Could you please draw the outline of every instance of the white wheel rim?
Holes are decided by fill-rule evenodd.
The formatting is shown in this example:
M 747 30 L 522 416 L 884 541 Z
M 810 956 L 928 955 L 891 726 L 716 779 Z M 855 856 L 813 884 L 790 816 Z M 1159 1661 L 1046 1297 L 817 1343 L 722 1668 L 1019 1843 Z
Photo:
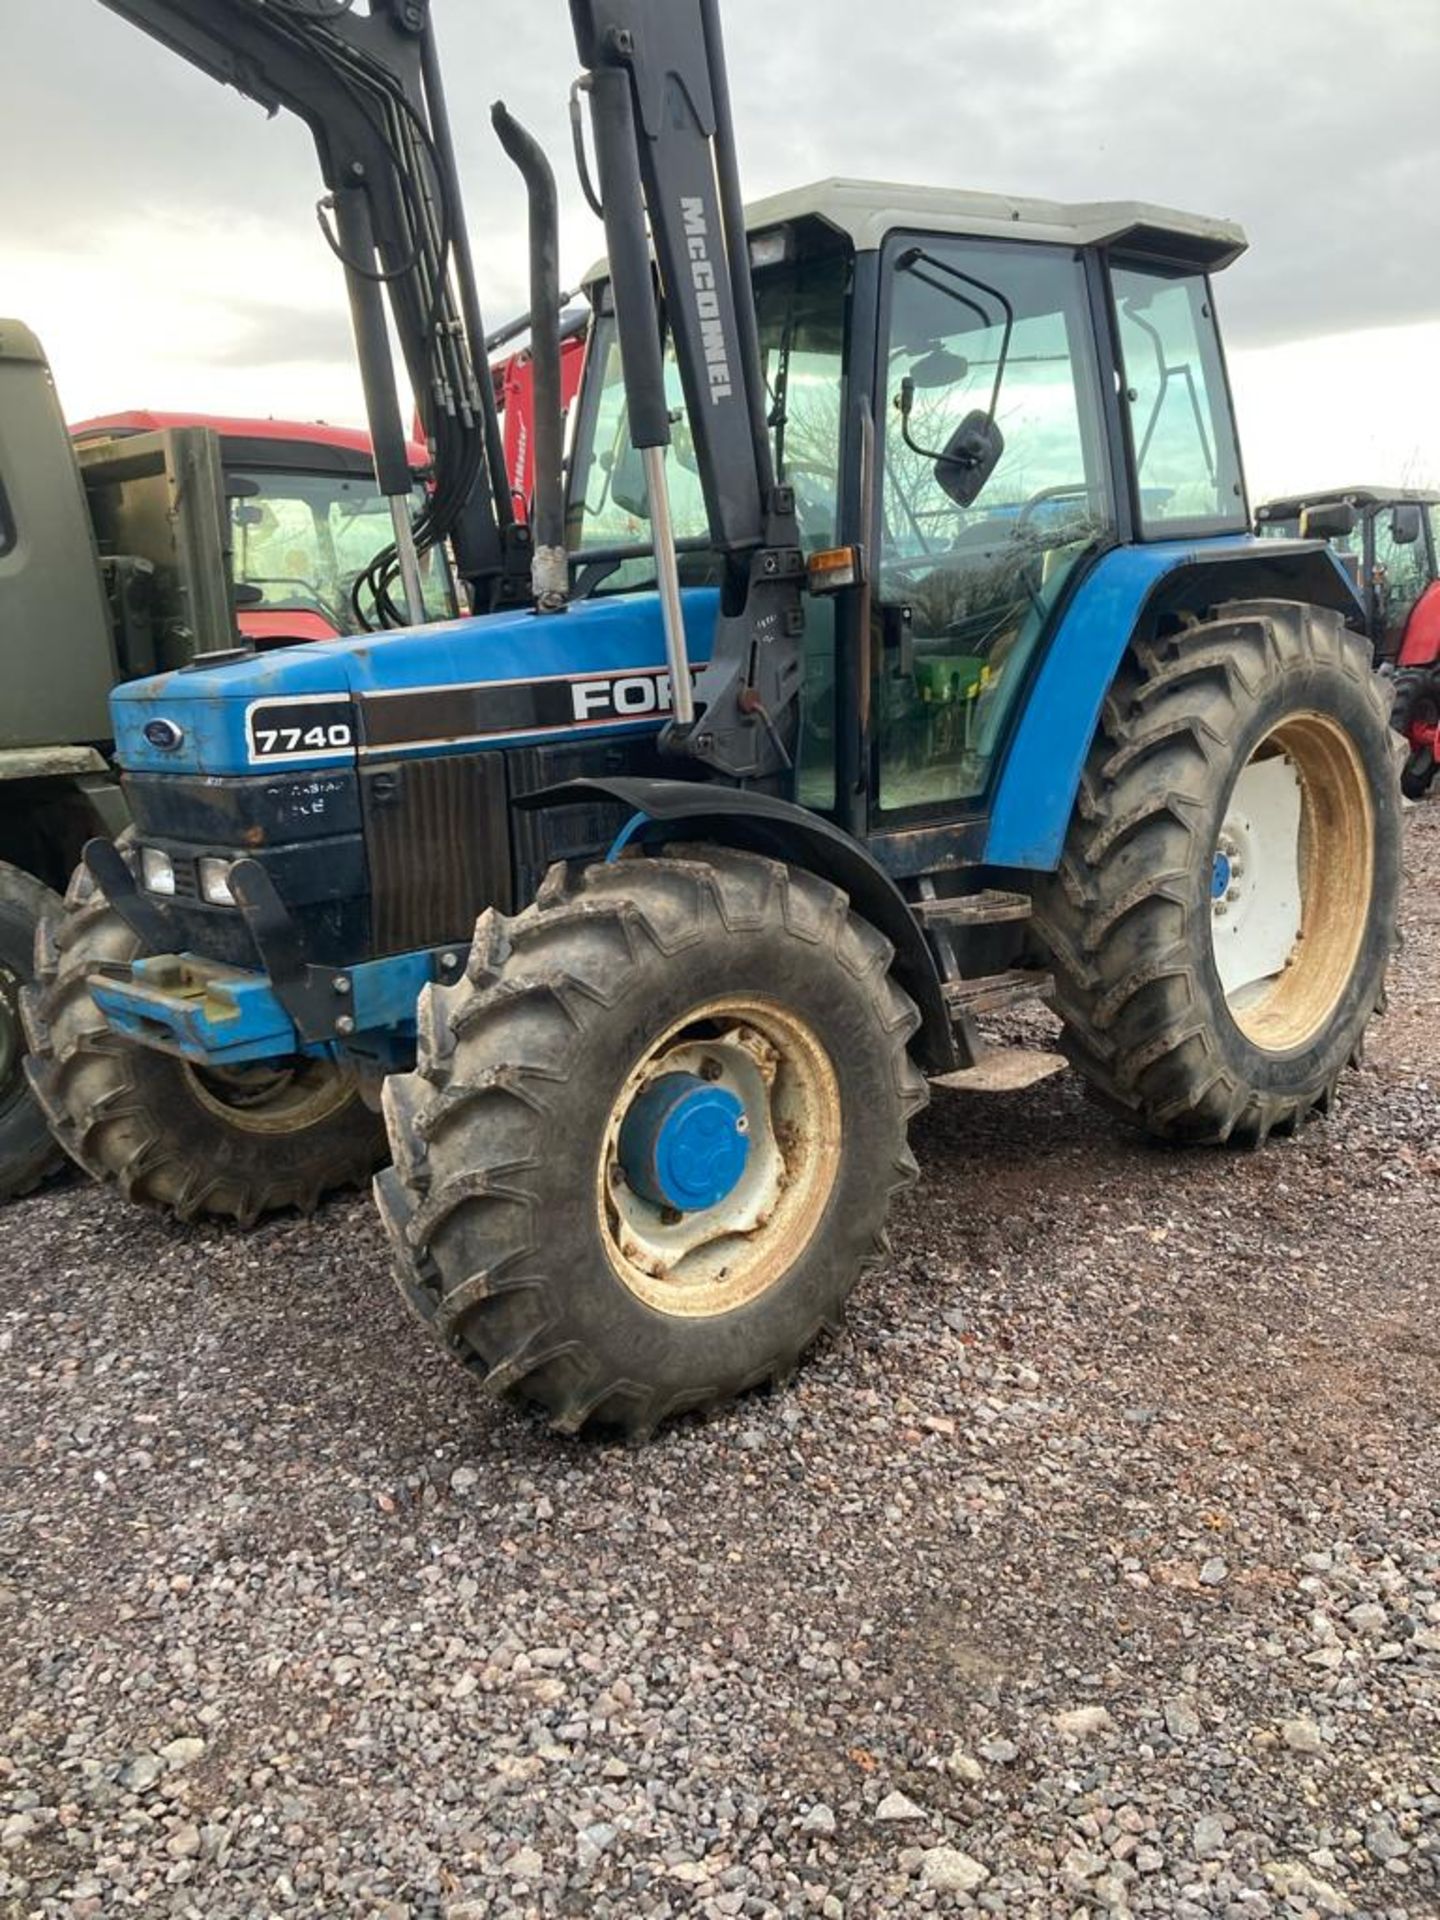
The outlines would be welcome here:
M 1239 1013 L 1261 1000 L 1291 963 L 1302 936 L 1303 910 L 1300 871 L 1300 844 L 1303 798 L 1300 776 L 1290 759 L 1281 755 L 1265 760 L 1252 760 L 1239 775 L 1217 846 L 1212 872 L 1212 934 L 1216 965 L 1229 1007 Z
M 1315 711 L 1292 714 L 1263 739 L 1239 774 L 1213 851 L 1209 890 L 1212 955 L 1226 1005 L 1234 1024 L 1256 1048 L 1279 1055 L 1299 1051 L 1325 1032 L 1350 987 L 1364 946 L 1375 883 L 1375 819 L 1373 799 L 1355 741 L 1338 719 Z

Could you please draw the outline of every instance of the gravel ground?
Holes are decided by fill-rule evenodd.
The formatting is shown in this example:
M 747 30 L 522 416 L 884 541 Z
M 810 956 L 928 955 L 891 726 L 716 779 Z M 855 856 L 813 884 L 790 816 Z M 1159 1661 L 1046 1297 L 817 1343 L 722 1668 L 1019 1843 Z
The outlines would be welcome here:
M 361 1200 L 251 1235 L 173 1229 L 77 1183 L 6 1212 L 0 1317 L 4 1451 L 0 1501 L 0 1915 L 383 1916 L 387 1920 L 986 1912 L 1031 1920 L 1109 1912 L 1171 1916 L 1440 1915 L 1440 1156 L 1433 1056 L 1440 1039 L 1440 802 L 1410 816 L 1407 938 L 1388 1015 L 1337 1117 L 1259 1155 L 1161 1153 L 1112 1127 L 1065 1078 L 1017 1097 L 937 1103 L 919 1132 L 924 1184 L 898 1224 L 894 1262 L 857 1300 L 846 1337 L 816 1355 L 792 1388 L 637 1450 L 562 1442 L 486 1401 L 421 1338 L 393 1293 L 380 1231 Z

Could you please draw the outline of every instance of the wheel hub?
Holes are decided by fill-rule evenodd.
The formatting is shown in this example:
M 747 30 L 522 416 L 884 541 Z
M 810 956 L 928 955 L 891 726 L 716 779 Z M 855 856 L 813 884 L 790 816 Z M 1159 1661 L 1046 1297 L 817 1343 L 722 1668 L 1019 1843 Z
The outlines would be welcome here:
M 619 1139 L 619 1162 L 629 1187 L 656 1206 L 684 1215 L 719 1205 L 733 1193 L 744 1173 L 749 1155 L 749 1122 L 742 1100 L 729 1088 L 691 1073 L 669 1073 L 652 1082 L 637 1098 L 625 1120 Z
M 706 1003 L 660 1038 L 637 1063 L 615 1096 L 597 1167 L 599 1214 L 613 1269 L 626 1286 L 659 1311 L 686 1316 L 720 1314 L 757 1297 L 783 1276 L 813 1233 L 833 1183 L 841 1144 L 839 1093 L 833 1068 L 807 1025 L 774 1003 L 740 997 Z

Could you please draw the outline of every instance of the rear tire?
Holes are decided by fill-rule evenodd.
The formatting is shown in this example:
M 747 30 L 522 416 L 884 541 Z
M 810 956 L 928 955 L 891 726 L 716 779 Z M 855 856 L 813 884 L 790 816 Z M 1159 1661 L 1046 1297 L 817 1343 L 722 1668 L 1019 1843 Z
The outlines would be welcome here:
M 1386 970 L 1395 944 L 1401 865 L 1401 823 L 1385 697 L 1362 643 L 1330 612 L 1286 602 L 1227 606 L 1212 623 L 1131 648 L 1107 699 L 1058 873 L 1036 890 L 1036 924 L 1053 960 L 1066 1052 L 1105 1104 L 1164 1140 L 1257 1143 L 1329 1106 L 1344 1067 L 1358 1059 L 1368 1023 L 1382 1003 Z M 1257 923 L 1292 899 L 1295 930 L 1288 957 L 1239 990 L 1221 980 L 1236 922 L 1221 918 L 1248 885 Z M 1264 810 L 1236 797 L 1240 781 L 1257 766 L 1293 812 L 1291 875 L 1270 886 L 1276 867 L 1265 857 L 1243 882 L 1235 841 Z
M 1406 755 L 1401 774 L 1401 789 L 1406 798 L 1417 802 L 1427 797 L 1437 772 L 1437 735 L 1440 731 L 1440 666 L 1402 668 L 1394 674 L 1391 724 L 1406 742 Z
M 28 873 L 0 861 L 0 1201 L 30 1193 L 65 1164 L 64 1156 L 51 1133 L 43 1110 L 32 1094 L 24 1072 L 26 1047 L 21 1019 L 21 994 L 32 982 L 36 938 L 42 919 L 61 910 L 60 898 Z
M 133 1044 L 110 1028 L 88 992 L 87 976 L 98 963 L 134 961 L 141 946 L 84 869 L 73 878 L 61 917 L 46 923 L 36 950 L 36 984 L 24 998 L 31 1050 L 26 1070 L 58 1140 L 81 1168 L 135 1202 L 156 1206 L 185 1222 L 212 1215 L 250 1227 L 264 1215 L 291 1207 L 309 1213 L 330 1190 L 364 1186 L 384 1157 L 383 1124 L 363 1102 L 354 1073 L 329 1062 L 303 1060 L 220 1074 L 203 1073 L 175 1056 Z
M 835 1327 L 864 1265 L 881 1251 L 889 1200 L 916 1176 L 906 1126 L 928 1091 L 906 1048 L 919 1016 L 889 975 L 892 949 L 835 888 L 808 873 L 750 855 L 706 846 L 675 856 L 552 872 L 535 905 L 517 918 L 482 916 L 465 980 L 422 996 L 417 1073 L 385 1084 L 394 1165 L 376 1184 L 408 1299 L 446 1347 L 499 1395 L 539 1405 L 567 1433 L 592 1425 L 646 1436 L 677 1412 L 705 1409 L 790 1371 L 819 1334 Z M 666 1085 L 682 1067 L 710 1081 L 749 1076 L 757 1110 L 743 1121 L 750 1154 L 741 1182 L 722 1201 L 660 1211 L 634 1189 L 624 1126 L 644 1090 Z M 763 1089 L 745 1062 L 747 1046 L 770 1065 Z M 769 1167 L 774 1191 L 747 1193 L 746 1183 Z

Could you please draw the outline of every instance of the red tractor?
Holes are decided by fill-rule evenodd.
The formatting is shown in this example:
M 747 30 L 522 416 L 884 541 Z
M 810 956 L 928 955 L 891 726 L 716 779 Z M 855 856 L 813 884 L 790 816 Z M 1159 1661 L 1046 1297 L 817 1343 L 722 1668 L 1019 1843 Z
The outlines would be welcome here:
M 1393 723 L 1409 747 L 1401 783 L 1407 798 L 1420 799 L 1428 792 L 1440 764 L 1440 492 L 1356 487 L 1271 501 L 1257 511 L 1257 531 L 1278 538 L 1315 537 L 1327 539 L 1353 569 L 1367 608 L 1367 628 L 1378 668 L 1394 679 Z
M 242 638 L 262 649 L 358 633 L 366 623 L 365 579 L 372 563 L 391 538 L 390 504 L 377 488 L 369 437 L 365 432 L 322 424 L 132 410 L 86 421 L 71 429 L 77 448 L 185 426 L 210 429 L 218 437 L 230 518 L 237 624 Z M 425 598 L 431 618 L 458 611 L 453 584 L 439 548 L 425 559 Z M 429 461 L 424 445 L 412 442 L 407 450 L 413 474 L 417 509 L 423 502 Z

